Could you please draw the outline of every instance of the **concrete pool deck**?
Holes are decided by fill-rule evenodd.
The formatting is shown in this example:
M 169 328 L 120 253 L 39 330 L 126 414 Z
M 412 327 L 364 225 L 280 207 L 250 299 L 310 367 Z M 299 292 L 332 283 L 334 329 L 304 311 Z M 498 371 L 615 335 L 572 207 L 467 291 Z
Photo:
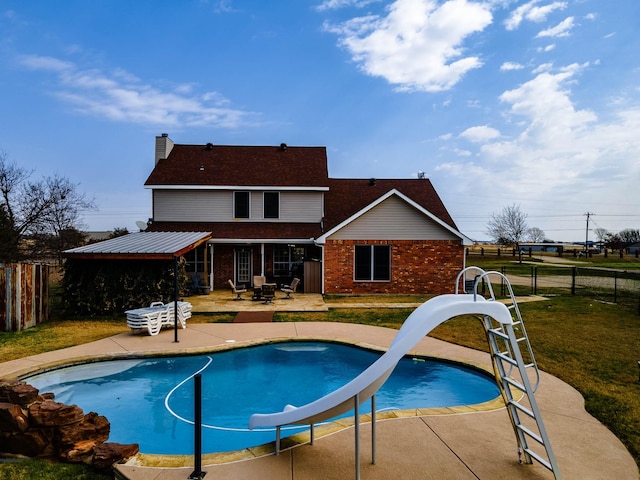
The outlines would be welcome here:
M 377 465 L 371 465 L 370 423 L 363 423 L 361 429 L 361 476 L 363 480 L 402 479 L 475 480 L 553 479 L 553 474 L 539 464 L 523 465 L 518 463 L 515 438 L 506 409 L 465 409 L 442 409 L 437 412 L 416 412 L 405 417 L 377 421 Z M 178 330 L 179 342 L 175 343 L 173 330 L 165 330 L 155 337 L 124 333 L 91 343 L 2 363 L 0 367 L 3 376 L 19 376 L 71 362 L 149 354 L 193 353 L 283 339 L 312 339 L 342 341 L 379 349 L 387 349 L 397 330 L 371 326 L 325 322 L 278 323 L 189 323 L 186 330 Z M 550 439 L 564 479 L 597 479 L 636 480 L 640 477 L 634 460 L 619 440 L 607 429 L 584 410 L 582 397 L 576 390 L 553 376 L 542 373 L 541 383 L 536 395 Z M 252 479 L 263 478 L 289 480 L 354 478 L 354 430 L 351 426 L 316 439 L 314 445 L 300 445 L 282 452 L 279 456 L 269 455 L 212 465 L 203 462 L 206 479 Z M 411 353 L 457 360 L 490 369 L 490 360 L 487 354 L 430 338 L 425 336 Z M 132 463 L 116 466 L 116 478 L 131 480 L 175 480 L 188 478 L 193 469 L 193 463 L 179 468 L 144 466 Z

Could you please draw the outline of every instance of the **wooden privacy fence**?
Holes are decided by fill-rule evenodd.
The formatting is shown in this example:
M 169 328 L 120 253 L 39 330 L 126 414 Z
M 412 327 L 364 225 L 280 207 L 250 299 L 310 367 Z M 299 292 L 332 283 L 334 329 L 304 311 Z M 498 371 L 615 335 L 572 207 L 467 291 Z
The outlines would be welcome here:
M 19 331 L 36 325 L 48 319 L 48 298 L 49 266 L 42 264 L 10 264 L 0 266 L 0 331 Z

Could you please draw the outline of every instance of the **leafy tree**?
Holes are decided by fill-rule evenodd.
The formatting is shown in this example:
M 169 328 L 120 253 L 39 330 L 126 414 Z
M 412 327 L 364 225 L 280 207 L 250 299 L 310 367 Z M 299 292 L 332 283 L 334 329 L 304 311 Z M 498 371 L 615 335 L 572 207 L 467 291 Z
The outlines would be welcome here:
M 544 242 L 546 239 L 545 232 L 539 228 L 537 227 L 532 227 L 528 229 L 527 228 L 526 235 L 528 240 L 532 242 Z
M 504 207 L 502 211 L 498 213 L 493 213 L 487 227 L 487 234 L 497 243 L 507 245 L 513 245 L 518 246 L 528 228 L 526 220 L 527 215 L 521 211 L 520 206 L 515 205 Z
M 6 153 L 0 152 L 0 245 L 0 260 L 7 263 L 30 258 L 42 258 L 33 247 L 47 238 L 60 238 L 65 230 L 77 229 L 81 209 L 95 209 L 93 201 L 77 191 L 77 186 L 64 177 L 57 174 L 38 181 L 30 181 L 31 172 L 8 160 Z

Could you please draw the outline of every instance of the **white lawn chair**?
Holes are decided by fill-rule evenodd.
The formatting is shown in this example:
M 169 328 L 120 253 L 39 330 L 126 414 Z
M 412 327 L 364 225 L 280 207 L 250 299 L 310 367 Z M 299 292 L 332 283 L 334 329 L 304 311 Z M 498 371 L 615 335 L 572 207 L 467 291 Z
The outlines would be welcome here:
M 174 325 L 175 318 L 174 309 L 174 302 L 166 304 L 162 302 L 152 302 L 150 306 L 148 307 L 126 311 L 127 323 L 134 333 L 140 333 L 145 330 L 152 336 L 157 335 L 163 327 L 169 327 Z M 191 313 L 192 305 L 188 302 L 178 302 L 178 320 L 181 327 L 186 329 L 186 320 L 191 317 Z

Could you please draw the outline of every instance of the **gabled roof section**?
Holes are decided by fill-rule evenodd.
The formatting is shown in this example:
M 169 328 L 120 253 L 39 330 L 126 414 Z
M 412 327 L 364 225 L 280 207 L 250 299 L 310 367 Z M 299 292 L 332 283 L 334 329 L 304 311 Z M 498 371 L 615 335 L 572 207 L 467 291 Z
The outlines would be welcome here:
M 64 251 L 64 255 L 68 258 L 97 259 L 151 259 L 155 260 L 170 259 L 176 256 L 180 256 L 197 247 L 211 238 L 211 232 L 149 232 L 145 231 L 130 234 Z
M 326 190 L 328 182 L 327 156 L 325 147 L 271 146 L 253 146 L 191 145 L 175 144 L 166 159 L 159 160 L 145 183 L 145 188 L 184 188 L 190 186 L 197 188 L 229 186 L 293 187 L 314 188 Z
M 473 242 L 460 232 L 428 179 L 403 179 L 397 180 L 385 179 L 354 180 L 350 179 L 332 179 L 329 193 L 325 198 L 325 206 L 326 212 L 324 229 L 325 233 L 318 239 L 318 243 L 324 243 L 325 239 L 381 203 L 392 195 L 396 195 L 450 232 L 461 239 L 465 244 Z
M 330 179 L 330 188 L 329 193 L 325 195 L 325 206 L 324 231 L 328 231 L 379 199 L 390 191 L 395 190 L 411 200 L 435 217 L 457 231 L 457 227 L 431 183 L 428 179 Z

